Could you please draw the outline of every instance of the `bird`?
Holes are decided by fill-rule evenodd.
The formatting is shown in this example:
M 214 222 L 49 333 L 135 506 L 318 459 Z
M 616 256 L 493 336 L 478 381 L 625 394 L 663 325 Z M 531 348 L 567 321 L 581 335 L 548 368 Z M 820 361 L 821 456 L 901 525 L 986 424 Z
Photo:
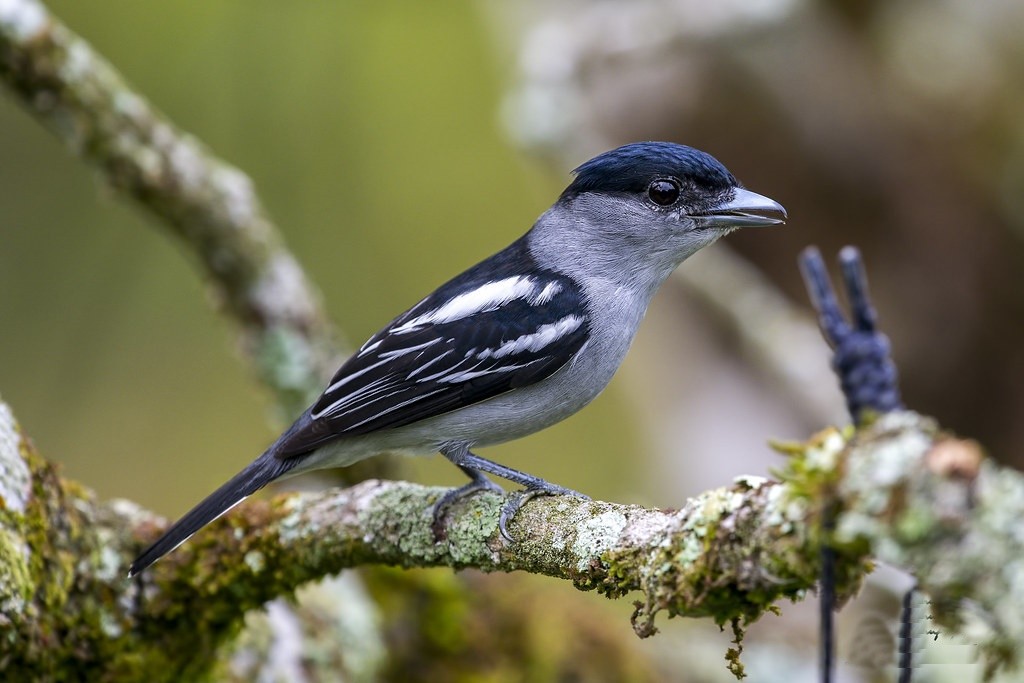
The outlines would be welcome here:
M 548 427 L 579 411 L 604 389 L 623 360 L 656 290 L 686 258 L 738 228 L 779 225 L 788 218 L 785 209 L 772 199 L 745 189 L 717 159 L 698 149 L 670 142 L 637 142 L 606 151 L 575 168 L 571 183 L 523 237 L 448 281 L 379 330 L 342 364 L 317 400 L 255 460 L 173 524 L 131 564 L 128 577 L 134 577 L 256 491 L 278 479 L 317 469 L 345 466 L 386 451 L 418 456 L 440 453 L 469 476 L 470 482 L 443 495 L 434 507 L 435 521 L 455 501 L 485 489 L 502 490 L 486 476 L 491 474 L 524 487 L 502 506 L 499 525 L 502 536 L 511 541 L 506 523 L 534 495 L 584 495 L 476 455 L 475 449 L 515 440 Z

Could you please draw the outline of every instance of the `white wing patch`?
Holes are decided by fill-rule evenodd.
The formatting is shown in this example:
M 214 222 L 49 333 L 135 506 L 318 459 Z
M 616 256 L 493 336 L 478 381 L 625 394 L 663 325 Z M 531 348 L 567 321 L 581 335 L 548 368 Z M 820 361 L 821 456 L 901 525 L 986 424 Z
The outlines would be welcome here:
M 538 305 L 547 303 L 549 301 L 555 296 L 562 291 L 563 287 L 558 281 L 552 281 L 545 285 L 539 294 L 537 294 L 532 303 Z
M 408 378 L 411 379 L 422 372 L 435 363 L 441 360 L 446 356 L 454 352 L 450 349 L 449 349 L 423 364 L 419 366 L 408 374 Z
M 492 311 L 507 303 L 516 299 L 535 299 L 549 291 L 554 284 L 560 289 L 556 282 L 550 284 L 538 294 L 536 285 L 533 279 L 527 276 L 514 276 L 484 284 L 471 291 L 459 294 L 438 307 L 415 317 L 392 330 L 393 334 L 404 334 L 429 324 L 446 323 L 465 318 L 481 313 Z M 547 294 L 548 299 L 558 292 L 554 291 Z
M 366 342 L 359 350 L 357 356 L 364 356 L 374 351 L 383 341 L 383 339 L 380 339 L 375 342 L 371 344 L 372 339 Z
M 553 323 L 542 325 L 534 332 L 503 343 L 495 349 L 485 349 L 475 354 L 478 359 L 497 358 L 502 358 L 509 355 L 524 352 L 536 352 L 555 342 L 578 329 L 583 323 L 583 318 L 576 315 L 569 315 Z
M 353 427 L 357 427 L 376 419 L 383 415 L 393 412 L 402 408 L 410 404 L 440 392 L 444 390 L 440 388 L 419 396 L 415 396 L 405 401 L 400 402 L 385 409 L 361 421 L 354 424 Z
M 326 415 L 331 415 L 343 410 L 357 400 L 367 401 L 373 397 L 391 389 L 393 384 L 393 377 L 385 376 L 374 380 L 350 393 L 340 397 L 318 412 L 310 414 L 313 419 L 318 419 Z

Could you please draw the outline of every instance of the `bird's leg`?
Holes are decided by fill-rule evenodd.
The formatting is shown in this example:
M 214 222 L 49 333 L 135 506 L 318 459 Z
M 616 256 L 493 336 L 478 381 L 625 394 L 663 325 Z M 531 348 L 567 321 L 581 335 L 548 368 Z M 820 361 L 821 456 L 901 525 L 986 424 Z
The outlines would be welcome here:
M 445 493 L 433 506 L 433 516 L 432 529 L 436 540 L 440 540 L 443 536 L 443 517 L 452 504 L 480 491 L 492 490 L 504 496 L 504 491 L 500 486 L 493 482 L 481 471 L 456 463 L 465 474 L 470 477 L 471 481 L 461 487 L 452 489 Z
M 483 471 L 524 486 L 524 490 L 516 493 L 503 505 L 499 519 L 499 529 L 503 537 L 510 542 L 513 540 L 507 528 L 507 523 L 526 502 L 538 495 L 568 495 L 589 500 L 589 497 L 579 492 L 550 483 L 542 479 L 505 466 L 473 454 L 465 444 L 444 446 L 440 451 L 446 458 L 473 478 L 473 482 L 451 492 L 441 499 L 449 504 L 455 499 L 484 487 L 499 488 L 487 479 Z M 438 518 L 437 511 L 439 506 L 435 505 L 435 523 Z M 484 484 L 477 483 L 478 479 L 488 483 Z

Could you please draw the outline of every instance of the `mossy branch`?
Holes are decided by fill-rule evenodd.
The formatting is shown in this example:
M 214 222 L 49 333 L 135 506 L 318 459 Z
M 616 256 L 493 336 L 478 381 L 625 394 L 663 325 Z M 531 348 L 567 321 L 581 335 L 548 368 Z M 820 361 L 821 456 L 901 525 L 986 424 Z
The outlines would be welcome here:
M 19 434 L 6 407 L 0 413 L 0 492 L 3 496 L 0 578 L 2 586 L 0 661 L 47 678 L 69 663 L 147 680 L 209 671 L 220 644 L 239 630 L 245 612 L 311 581 L 355 566 L 445 567 L 546 574 L 616 597 L 639 593 L 632 624 L 641 636 L 653 633 L 656 614 L 705 617 L 741 625 L 757 619 L 782 598 L 797 599 L 814 587 L 818 571 L 819 511 L 834 496 L 841 509 L 833 544 L 838 550 L 840 595 L 853 593 L 875 556 L 912 572 L 931 599 L 938 622 L 954 629 L 961 622 L 965 600 L 991 624 L 990 635 L 981 643 L 993 664 L 1012 664 L 1023 640 L 1019 572 L 1004 571 L 1024 556 L 1024 543 L 1016 528 L 1024 511 L 1024 478 L 983 458 L 976 445 L 944 436 L 932 421 L 909 412 L 885 415 L 850 437 L 832 429 L 803 444 L 787 446 L 789 457 L 780 482 L 748 478 L 689 500 L 680 510 L 668 511 L 570 498 L 539 498 L 526 505 L 511 524 L 516 543 L 505 543 L 496 529 L 502 497 L 485 493 L 457 506 L 445 522 L 443 540 L 434 540 L 429 509 L 442 490 L 399 482 L 368 481 L 345 490 L 292 494 L 245 505 L 207 529 L 134 582 L 124 578 L 127 565 L 141 547 L 162 530 L 164 521 L 124 501 L 98 504 L 87 490 L 60 479 Z

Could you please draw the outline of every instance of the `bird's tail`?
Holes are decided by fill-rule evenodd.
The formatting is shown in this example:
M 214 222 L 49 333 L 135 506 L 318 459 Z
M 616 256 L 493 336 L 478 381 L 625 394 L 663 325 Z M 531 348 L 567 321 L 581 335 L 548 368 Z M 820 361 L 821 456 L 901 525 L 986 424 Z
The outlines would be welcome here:
M 293 459 L 285 460 L 274 457 L 271 448 L 188 512 L 170 527 L 161 537 L 142 553 L 130 566 L 128 577 L 132 578 L 183 543 L 199 530 L 224 514 L 246 498 L 286 472 L 295 464 Z

